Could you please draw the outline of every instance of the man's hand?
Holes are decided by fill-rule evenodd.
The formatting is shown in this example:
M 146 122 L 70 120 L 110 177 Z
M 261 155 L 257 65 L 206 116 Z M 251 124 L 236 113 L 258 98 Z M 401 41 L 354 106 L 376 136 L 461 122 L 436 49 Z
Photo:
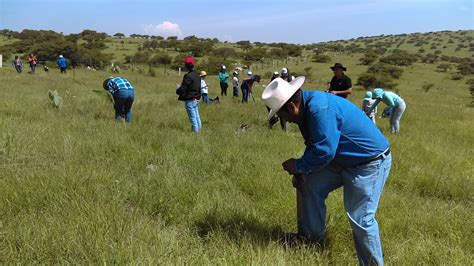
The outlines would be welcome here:
M 338 91 L 331 91 L 329 92 L 335 95 L 339 94 L 336 92 Z
M 289 175 L 293 175 L 297 174 L 296 169 L 296 159 L 292 158 L 291 158 L 282 163 L 282 165 L 285 171 L 287 171 Z

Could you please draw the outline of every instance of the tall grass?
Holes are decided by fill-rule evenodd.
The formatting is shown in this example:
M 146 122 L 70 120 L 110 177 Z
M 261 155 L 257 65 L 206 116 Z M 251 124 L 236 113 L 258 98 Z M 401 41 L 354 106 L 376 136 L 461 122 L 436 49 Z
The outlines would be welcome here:
M 58 263 L 91 264 L 107 263 L 266 264 L 356 264 L 356 258 L 349 224 L 343 210 L 341 190 L 333 193 L 328 198 L 327 247 L 321 251 L 305 247 L 290 249 L 278 244 L 278 237 L 285 232 L 296 230 L 295 192 L 280 165 L 286 158 L 300 156 L 304 148 L 297 126 L 291 125 L 285 134 L 278 127 L 270 130 L 265 126 L 266 110 L 259 98 L 263 86 L 256 88 L 257 103 L 243 104 L 229 96 L 221 100 L 221 104 L 199 106 L 204 127 L 201 135 L 193 135 L 182 103 L 175 100 L 174 88 L 180 77 L 163 75 L 161 71 L 153 78 L 131 72 L 123 73 L 136 88 L 136 100 L 133 107 L 133 124 L 114 123 L 112 106 L 103 93 L 93 92 L 110 73 L 77 70 L 62 76 L 56 72 L 18 75 L 11 69 L 0 69 L 0 264 Z M 468 90 L 426 65 L 416 65 L 406 69 L 399 86 L 399 92 L 409 105 L 402 120 L 400 135 L 388 135 L 388 120 L 379 120 L 378 125 L 390 140 L 394 158 L 392 170 L 382 198 L 378 214 L 386 262 L 392 264 L 473 264 L 473 183 L 474 109 L 465 106 L 469 101 Z M 306 63 L 314 67 L 314 82 L 306 85 L 305 89 L 322 89 L 321 76 L 330 76 L 328 64 Z M 353 79 L 364 70 L 353 56 L 337 58 L 348 66 Z M 59 110 L 50 107 L 47 90 L 57 90 L 64 100 L 63 108 Z M 217 77 L 209 76 L 211 97 L 218 94 Z M 357 89 L 350 97 L 358 106 L 364 92 Z M 250 124 L 249 130 L 242 134 L 235 133 L 241 123 Z M 425 79 L 437 85 L 425 93 L 422 86 Z

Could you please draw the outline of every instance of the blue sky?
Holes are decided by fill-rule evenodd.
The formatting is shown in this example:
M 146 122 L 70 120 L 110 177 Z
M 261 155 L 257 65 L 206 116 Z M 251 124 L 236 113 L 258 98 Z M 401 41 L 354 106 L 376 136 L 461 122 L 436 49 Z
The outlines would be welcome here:
M 474 21 L 473 0 L 340 0 L 336 1 L 320 0 L 255 1 L 245 0 L 224 1 L 188 0 L 81 0 L 0 0 L 0 29 L 11 29 L 17 31 L 25 29 L 48 29 L 67 34 L 80 32 L 84 29 L 91 29 L 112 34 L 120 32 L 128 35 L 134 33 L 166 36 L 170 35 L 208 37 L 235 42 L 241 40 L 268 42 L 311 43 L 385 34 L 393 34 L 447 30 L 474 29 Z

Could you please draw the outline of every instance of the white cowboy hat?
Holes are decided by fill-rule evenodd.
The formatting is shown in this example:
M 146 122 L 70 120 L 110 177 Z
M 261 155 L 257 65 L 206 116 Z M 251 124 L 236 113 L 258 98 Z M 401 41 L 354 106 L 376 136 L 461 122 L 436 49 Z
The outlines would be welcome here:
M 283 106 L 303 84 L 305 81 L 305 76 L 298 76 L 293 81 L 289 82 L 286 81 L 281 78 L 277 78 L 272 81 L 264 90 L 261 97 L 264 103 L 271 109 L 267 119 L 271 119 Z

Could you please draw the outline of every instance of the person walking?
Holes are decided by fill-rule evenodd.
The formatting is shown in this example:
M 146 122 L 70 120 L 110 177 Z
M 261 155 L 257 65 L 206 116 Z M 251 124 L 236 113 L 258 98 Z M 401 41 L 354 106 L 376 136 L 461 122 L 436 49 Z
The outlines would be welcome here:
M 238 75 L 240 74 L 236 71 L 234 71 L 233 74 L 233 97 L 238 97 L 239 95 L 238 89 L 239 85 L 239 80 Z
M 363 99 L 361 108 L 364 113 L 371 119 L 374 124 L 376 124 L 376 122 L 375 117 L 377 112 L 377 108 L 375 107 L 374 109 L 370 108 L 374 105 L 375 101 L 376 100 L 372 99 L 372 92 L 369 91 L 365 93 L 364 101 Z
M 114 100 L 115 118 L 116 122 L 120 122 L 124 117 L 127 123 L 132 123 L 132 114 L 131 110 L 134 100 L 135 96 L 135 92 L 134 88 L 128 80 L 122 77 L 110 77 L 105 79 L 103 83 L 103 88 L 108 91 L 112 95 Z
M 376 126 L 351 102 L 328 93 L 319 91 L 303 91 L 301 88 L 305 81 L 305 77 L 297 77 L 291 83 L 279 78 L 271 82 L 262 93 L 262 100 L 271 110 L 268 116 L 269 120 L 275 114 L 289 122 L 297 124 L 304 139 L 307 148 L 299 159 L 291 158 L 282 163 L 283 169 L 293 177 L 293 183 L 299 194 L 297 205 L 301 213 L 298 214 L 298 233 L 287 235 L 285 239 L 312 244 L 322 244 L 326 233 L 326 199 L 329 193 L 343 186 L 345 211 L 352 229 L 356 252 L 360 265 L 384 264 L 378 224 L 375 217 L 381 195 L 391 167 L 391 155 L 388 141 Z
M 36 66 L 38 62 L 37 58 L 31 53 L 30 55 L 29 53 L 28 60 L 31 71 L 31 73 L 35 73 Z
M 60 69 L 60 72 L 64 74 L 66 74 L 67 66 L 68 68 L 66 57 L 65 59 L 63 55 L 59 55 L 59 58 L 57 60 L 57 65 Z
M 335 65 L 329 68 L 333 69 L 334 75 L 329 84 L 329 87 L 328 92 L 334 94 L 343 98 L 347 98 L 348 95 L 352 93 L 352 85 L 351 80 L 348 76 L 344 74 L 344 71 L 347 71 L 347 68 L 345 67 L 340 63 L 335 63 Z
M 191 57 L 187 57 L 184 61 L 184 65 L 188 72 L 184 76 L 181 85 L 177 88 L 176 92 L 179 96 L 177 100 L 184 101 L 184 105 L 190 122 L 192 127 L 192 132 L 198 133 L 202 130 L 202 125 L 199 113 L 199 101 L 201 97 L 201 78 L 194 69 L 195 64 L 195 60 Z
M 23 65 L 21 60 L 19 56 L 15 56 L 15 58 L 12 62 L 12 64 L 17 72 L 18 73 L 22 73 Z
M 229 75 L 228 74 L 226 70 L 226 66 L 222 64 L 221 69 L 218 75 L 220 82 L 221 92 L 221 96 L 227 96 L 228 80 Z
M 385 91 L 381 88 L 377 88 L 378 83 L 374 83 L 375 87 L 372 92 L 372 99 L 375 99 L 375 102 L 369 110 L 369 113 L 373 111 L 377 106 L 381 102 L 385 103 L 388 107 L 391 107 L 390 120 L 390 133 L 400 133 L 400 121 L 406 108 L 406 104 L 404 100 L 398 95 L 393 92 L 389 91 Z

